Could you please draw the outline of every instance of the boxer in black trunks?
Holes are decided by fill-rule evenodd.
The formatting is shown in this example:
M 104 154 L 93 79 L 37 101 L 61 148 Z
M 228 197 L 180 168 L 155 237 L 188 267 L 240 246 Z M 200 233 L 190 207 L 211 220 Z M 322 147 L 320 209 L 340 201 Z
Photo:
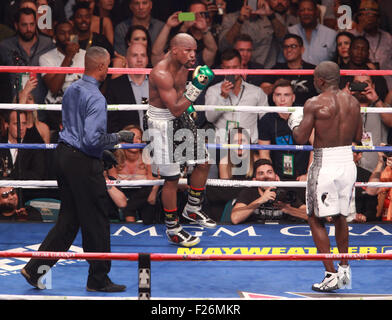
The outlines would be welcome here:
M 180 163 L 172 156 L 176 149 L 173 145 L 173 130 L 189 129 L 194 139 L 196 128 L 190 115 L 194 110 L 192 104 L 212 80 L 214 76 L 213 72 L 206 66 L 200 66 L 195 69 L 191 83 L 186 87 L 189 69 L 193 67 L 196 61 L 195 55 L 197 46 L 194 38 L 187 34 L 179 33 L 170 41 L 170 50 L 163 60 L 158 63 L 152 70 L 149 77 L 149 107 L 146 114 L 146 121 L 153 152 L 152 167 L 153 174 L 159 176 L 165 180 L 162 191 L 162 202 L 165 215 L 166 233 L 170 242 L 187 247 L 196 245 L 201 239 L 191 235 L 180 226 L 177 210 L 177 196 L 178 182 L 181 175 Z M 204 190 L 209 170 L 208 157 L 205 152 L 200 160 L 196 158 L 192 159 L 187 158 L 187 162 L 193 161 L 196 165 L 190 177 L 190 185 L 187 203 L 182 214 L 187 219 L 208 228 L 214 228 L 217 224 L 207 216 L 201 209 Z

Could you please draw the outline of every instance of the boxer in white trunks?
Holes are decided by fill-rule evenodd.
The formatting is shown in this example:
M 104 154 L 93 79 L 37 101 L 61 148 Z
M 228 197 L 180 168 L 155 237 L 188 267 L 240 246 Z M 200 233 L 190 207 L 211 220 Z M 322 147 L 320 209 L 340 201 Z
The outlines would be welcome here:
M 340 70 L 337 64 L 329 61 L 319 63 L 314 72 L 314 83 L 317 90 L 322 93 L 306 101 L 303 110 L 292 113 L 289 118 L 288 123 L 293 132 L 294 138 L 300 145 L 308 141 L 310 135 L 314 129 L 314 159 L 309 169 L 306 193 L 308 220 L 314 241 L 319 253 L 331 253 L 330 242 L 324 223 L 325 217 L 331 217 L 335 225 L 336 239 L 339 253 L 347 253 L 349 240 L 348 227 L 346 218 L 349 213 L 350 201 L 354 194 L 354 186 L 356 179 L 356 167 L 353 160 L 352 142 L 360 141 L 362 136 L 362 122 L 359 102 L 349 94 L 339 89 Z M 351 271 L 347 260 L 341 260 L 336 271 L 333 261 L 323 261 L 325 269 L 325 276 L 323 281 L 312 286 L 314 291 L 331 291 L 341 288 L 351 288 Z

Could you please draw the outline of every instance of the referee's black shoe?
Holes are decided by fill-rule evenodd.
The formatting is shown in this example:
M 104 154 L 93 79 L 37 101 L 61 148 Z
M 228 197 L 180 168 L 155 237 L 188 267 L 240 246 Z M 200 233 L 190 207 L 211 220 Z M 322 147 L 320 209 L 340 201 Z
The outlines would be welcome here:
M 126 286 L 113 283 L 109 278 L 106 282 L 105 286 L 99 288 L 91 287 L 87 286 L 86 289 L 87 291 L 92 292 L 122 292 L 126 290 Z

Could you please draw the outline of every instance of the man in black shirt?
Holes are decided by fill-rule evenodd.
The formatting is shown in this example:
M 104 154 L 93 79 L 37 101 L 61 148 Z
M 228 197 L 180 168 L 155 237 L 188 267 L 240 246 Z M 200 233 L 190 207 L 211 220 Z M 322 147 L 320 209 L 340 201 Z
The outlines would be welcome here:
M 304 199 L 304 193 L 293 190 L 273 187 L 259 187 L 255 188 L 246 188 L 241 191 L 231 212 L 231 220 L 233 224 L 258 221 L 287 219 L 288 215 L 300 219 L 307 220 L 305 200 Z M 270 161 L 266 159 L 260 159 L 255 162 L 254 175 L 253 181 L 280 181 L 279 176 L 275 173 Z
M 265 81 L 261 86 L 265 92 L 265 93 L 269 95 L 269 105 L 273 105 L 272 94 L 273 85 L 277 80 L 282 78 L 290 81 L 293 87 L 296 98 L 294 104 L 297 106 L 303 106 L 307 99 L 317 95 L 317 91 L 314 87 L 312 75 L 273 75 L 269 76 L 265 76 Z M 304 50 L 303 42 L 302 38 L 297 35 L 291 34 L 286 34 L 283 41 L 283 54 L 286 60 L 286 63 L 278 63 L 271 69 L 314 69 L 315 65 L 308 63 L 302 59 L 302 57 Z
M 307 151 L 263 150 L 259 151 L 260 158 L 266 158 L 271 160 L 275 171 L 281 180 L 296 180 L 305 181 L 307 178 L 307 169 L 312 156 L 311 152 Z M 272 112 L 264 115 L 258 122 L 258 142 L 262 145 L 298 145 L 293 137 L 292 130 L 288 127 L 287 120 L 291 113 L 278 113 Z M 294 90 L 289 80 L 281 79 L 275 83 L 272 96 L 273 96 L 274 104 L 279 107 L 288 107 L 292 106 L 296 96 L 293 91 Z

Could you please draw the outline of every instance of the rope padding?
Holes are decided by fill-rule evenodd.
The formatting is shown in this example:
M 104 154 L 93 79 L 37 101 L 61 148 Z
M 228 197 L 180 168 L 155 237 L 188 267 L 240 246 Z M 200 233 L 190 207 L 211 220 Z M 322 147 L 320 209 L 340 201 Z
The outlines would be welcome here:
M 338 254 L 285 254 L 279 255 L 273 254 L 261 255 L 253 254 L 255 255 L 232 254 L 225 255 L 213 254 L 202 255 L 198 254 L 182 254 L 151 253 L 150 256 L 151 261 L 194 261 L 209 260 L 242 261 L 246 260 L 259 261 L 271 260 L 278 261 L 286 261 L 290 260 L 299 261 L 312 261 L 335 260 L 392 260 L 392 253 L 375 253 L 353 254 L 346 253 Z M 113 260 L 138 261 L 140 253 L 114 253 L 88 252 L 84 253 L 66 252 L 56 252 L 42 251 L 26 252 L 4 251 L 0 251 L 0 258 L 31 258 L 51 260 L 56 259 L 63 259 L 104 260 Z

